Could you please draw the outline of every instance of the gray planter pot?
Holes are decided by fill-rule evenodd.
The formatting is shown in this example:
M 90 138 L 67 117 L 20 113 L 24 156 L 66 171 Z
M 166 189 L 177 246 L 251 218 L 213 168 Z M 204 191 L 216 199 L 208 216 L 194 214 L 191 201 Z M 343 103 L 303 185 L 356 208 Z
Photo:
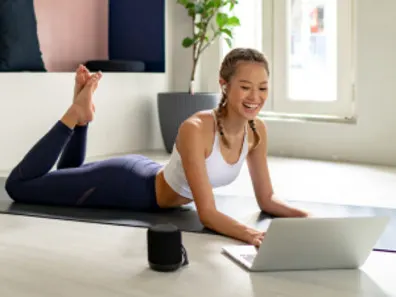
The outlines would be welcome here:
M 167 152 L 171 154 L 178 131 L 178 129 L 182 122 L 195 113 L 199 111 L 216 108 L 220 99 L 220 93 L 196 93 L 193 95 L 186 92 L 167 92 L 165 93 L 159 93 L 157 99 L 157 104 L 161 131 L 165 147 Z

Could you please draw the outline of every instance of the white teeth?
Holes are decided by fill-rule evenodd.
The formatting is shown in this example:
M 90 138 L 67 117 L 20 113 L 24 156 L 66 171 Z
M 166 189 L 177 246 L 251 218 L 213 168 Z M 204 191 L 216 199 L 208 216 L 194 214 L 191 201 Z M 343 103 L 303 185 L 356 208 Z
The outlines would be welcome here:
M 257 104 L 248 104 L 244 103 L 243 105 L 246 107 L 253 109 L 257 108 L 259 105 Z

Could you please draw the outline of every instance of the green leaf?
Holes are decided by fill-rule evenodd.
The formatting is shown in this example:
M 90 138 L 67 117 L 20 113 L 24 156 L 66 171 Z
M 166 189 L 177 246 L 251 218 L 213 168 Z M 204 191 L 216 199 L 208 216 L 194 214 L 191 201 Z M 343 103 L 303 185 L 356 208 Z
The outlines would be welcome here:
M 216 21 L 217 25 L 221 28 L 227 24 L 228 22 L 228 15 L 224 13 L 217 13 L 216 17 Z
M 226 28 L 222 28 L 220 31 L 223 33 L 224 33 L 230 37 L 231 39 L 232 37 L 232 31 L 231 30 Z
M 188 15 L 191 17 L 195 16 L 197 14 L 201 14 L 205 12 L 204 7 L 205 6 L 201 3 L 189 2 L 187 3 L 186 3 L 185 7 L 188 11 Z
M 194 39 L 190 38 L 191 37 L 187 37 L 183 39 L 182 43 L 183 47 L 187 48 L 192 46 L 194 43 Z
M 205 1 L 205 9 L 207 10 L 211 9 L 215 7 L 215 4 L 213 0 L 208 0 L 210 1 Z
M 205 8 L 203 3 L 197 3 L 194 5 L 195 13 L 197 14 L 201 14 L 205 12 Z
M 228 46 L 230 47 L 228 48 L 232 48 L 232 40 L 229 38 L 225 38 L 225 42 L 226 41 Z
M 236 5 L 238 4 L 238 1 L 236 0 L 231 0 L 229 1 L 230 5 L 230 8 L 229 8 L 231 12 L 234 8 L 235 6 Z
M 216 8 L 220 8 L 222 5 L 222 0 L 212 0 L 213 2 L 214 7 Z
M 239 18 L 238 18 L 235 16 L 228 18 L 226 24 L 228 26 L 240 26 L 240 22 Z
M 177 0 L 177 3 L 182 5 L 186 8 L 188 8 L 189 5 L 194 5 L 194 1 L 186 0 Z
M 177 3 L 185 6 L 189 1 L 187 0 L 177 0 Z

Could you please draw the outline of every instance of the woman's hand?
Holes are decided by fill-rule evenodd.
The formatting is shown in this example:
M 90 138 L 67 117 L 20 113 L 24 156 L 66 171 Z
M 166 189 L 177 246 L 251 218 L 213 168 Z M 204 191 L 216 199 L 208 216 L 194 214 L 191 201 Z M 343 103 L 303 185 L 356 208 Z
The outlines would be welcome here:
M 295 209 L 294 213 L 290 216 L 293 217 L 311 217 L 312 215 L 312 214 L 306 211 L 299 209 Z
M 255 229 L 250 229 L 249 231 L 248 229 L 247 243 L 255 246 L 258 247 L 260 246 L 264 238 L 265 232 L 261 231 L 253 230 Z

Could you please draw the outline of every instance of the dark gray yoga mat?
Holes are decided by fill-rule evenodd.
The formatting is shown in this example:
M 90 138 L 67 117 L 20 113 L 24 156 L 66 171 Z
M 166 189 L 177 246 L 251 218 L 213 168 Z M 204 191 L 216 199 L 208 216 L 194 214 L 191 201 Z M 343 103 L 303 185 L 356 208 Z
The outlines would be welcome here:
M 198 217 L 193 204 L 180 208 L 152 213 L 132 212 L 127 210 L 105 209 L 94 209 L 78 207 L 70 207 L 14 203 L 8 196 L 4 189 L 4 178 L 0 180 L 0 213 L 18 215 L 95 223 L 138 227 L 142 227 L 146 228 L 159 223 L 172 223 L 185 232 L 196 232 L 200 233 L 217 234 L 203 227 Z M 344 205 L 338 205 L 315 202 L 292 201 L 288 201 L 288 203 L 306 210 L 312 213 L 316 216 L 331 217 L 343 217 L 383 215 L 391 217 L 391 221 L 374 248 L 374 250 L 396 252 L 396 209 L 360 206 Z M 216 205 L 218 209 L 224 213 L 260 230 L 265 230 L 271 221 L 271 217 L 259 211 L 254 197 L 249 197 L 225 195 L 216 195 Z

